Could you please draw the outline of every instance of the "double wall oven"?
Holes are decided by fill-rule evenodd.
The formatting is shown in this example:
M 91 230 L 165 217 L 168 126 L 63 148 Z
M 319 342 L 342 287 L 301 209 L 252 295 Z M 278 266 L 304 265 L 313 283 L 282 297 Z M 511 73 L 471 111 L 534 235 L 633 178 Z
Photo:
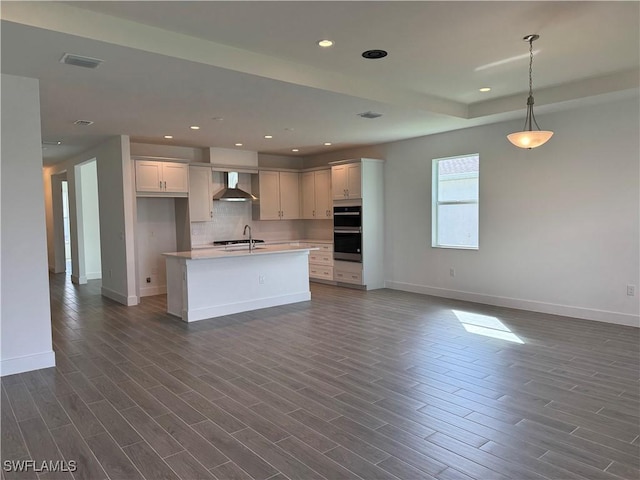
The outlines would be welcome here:
M 362 206 L 360 202 L 356 203 L 350 202 L 346 203 L 334 204 L 333 210 L 334 228 L 334 259 L 339 260 L 357 262 L 362 262 Z

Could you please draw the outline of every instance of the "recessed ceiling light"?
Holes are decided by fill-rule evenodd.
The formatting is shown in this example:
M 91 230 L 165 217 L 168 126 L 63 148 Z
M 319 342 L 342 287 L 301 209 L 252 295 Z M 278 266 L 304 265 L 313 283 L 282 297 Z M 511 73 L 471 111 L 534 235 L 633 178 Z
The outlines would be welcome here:
M 195 130 L 199 130 L 200 128 L 200 127 L 196 125 L 192 125 L 191 127 L 190 125 L 190 129 Z
M 243 143 L 235 143 L 235 146 L 239 146 L 237 147 L 242 146 L 243 146 Z
M 293 151 L 291 152 L 299 152 L 299 149 L 295 148 L 291 150 Z
M 363 57 L 367 59 L 378 59 L 386 57 L 388 53 L 383 50 L 376 49 L 372 50 L 368 50 L 362 53 L 362 57 Z
M 330 47 L 334 45 L 334 42 L 328 39 L 323 39 L 317 42 L 319 46 L 325 48 Z
M 173 139 L 173 136 L 171 135 L 164 135 L 164 138 L 167 139 Z
M 326 142 L 325 141 L 324 146 L 330 146 L 333 144 L 330 142 Z
M 491 91 L 491 88 L 489 87 L 481 87 L 483 88 L 479 88 L 479 91 L 484 93 L 487 92 Z
M 271 135 L 265 135 L 264 138 L 267 139 L 271 139 L 274 137 Z

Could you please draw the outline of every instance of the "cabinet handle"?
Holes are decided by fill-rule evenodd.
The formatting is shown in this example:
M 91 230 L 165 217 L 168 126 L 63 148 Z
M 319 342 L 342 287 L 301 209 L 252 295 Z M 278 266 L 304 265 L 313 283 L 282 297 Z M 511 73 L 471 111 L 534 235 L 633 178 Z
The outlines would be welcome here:
M 159 181 L 159 187 L 162 191 L 163 184 L 162 186 L 162 181 Z
M 213 218 L 213 213 L 214 212 L 210 211 L 210 218 Z
M 166 181 L 164 181 L 164 188 L 165 192 L 167 188 L 166 185 Z
M 312 216 L 315 217 L 316 215 L 316 213 L 314 209 L 313 212 Z

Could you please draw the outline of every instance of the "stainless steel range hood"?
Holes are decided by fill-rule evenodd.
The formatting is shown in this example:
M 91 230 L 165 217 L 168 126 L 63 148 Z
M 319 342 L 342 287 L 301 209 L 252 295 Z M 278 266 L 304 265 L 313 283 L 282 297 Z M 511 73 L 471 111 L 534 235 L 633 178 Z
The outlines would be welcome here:
M 213 200 L 222 201 L 252 201 L 259 199 L 255 196 L 238 188 L 237 189 L 238 179 L 238 172 L 224 172 L 224 178 L 225 188 L 213 196 Z

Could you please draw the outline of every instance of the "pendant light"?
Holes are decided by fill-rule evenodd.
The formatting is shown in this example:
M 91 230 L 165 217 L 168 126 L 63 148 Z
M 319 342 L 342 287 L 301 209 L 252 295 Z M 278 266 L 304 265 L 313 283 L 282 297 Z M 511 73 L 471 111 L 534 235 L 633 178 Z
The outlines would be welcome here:
M 553 135 L 553 131 L 542 131 L 538 125 L 533 112 L 534 101 L 532 87 L 532 72 L 533 54 L 532 43 L 540 37 L 536 34 L 524 36 L 523 40 L 529 42 L 530 57 L 529 70 L 529 94 L 527 102 L 527 112 L 523 131 L 512 133 L 507 136 L 508 140 L 514 145 L 520 148 L 532 149 L 540 146 L 546 143 Z M 532 129 L 535 124 L 536 130 Z

